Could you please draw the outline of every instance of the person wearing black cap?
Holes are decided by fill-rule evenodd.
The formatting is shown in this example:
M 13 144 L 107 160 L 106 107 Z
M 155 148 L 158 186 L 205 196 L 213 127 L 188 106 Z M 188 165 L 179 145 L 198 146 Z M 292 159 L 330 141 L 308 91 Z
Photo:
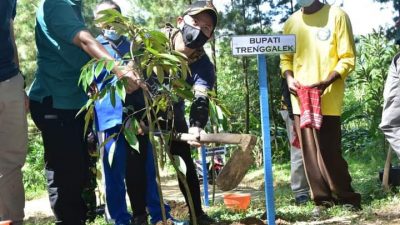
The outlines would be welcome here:
M 209 101 L 207 93 L 214 88 L 215 77 L 215 73 L 213 65 L 204 50 L 203 45 L 212 37 L 217 21 L 217 11 L 210 1 L 195 1 L 181 16 L 177 18 L 177 28 L 174 28 L 171 24 L 167 24 L 163 30 L 170 41 L 172 47 L 176 50 L 184 54 L 188 57 L 188 61 L 191 72 L 191 76 L 187 76 L 186 82 L 192 87 L 195 97 L 191 106 L 189 119 L 190 127 L 189 129 L 185 119 L 184 101 L 180 101 L 174 104 L 173 110 L 174 116 L 174 127 L 176 132 L 195 134 L 199 138 L 208 120 L 208 109 Z M 206 215 L 201 206 L 200 187 L 194 164 L 191 156 L 190 145 L 200 145 L 196 142 L 187 143 L 183 142 L 172 141 L 170 147 L 172 154 L 180 156 L 184 161 L 187 167 L 186 178 L 193 201 L 197 224 L 201 225 L 214 223 L 214 220 Z M 127 173 L 126 181 L 128 193 L 131 199 L 141 199 L 141 193 L 135 192 L 138 186 L 143 184 L 133 173 L 139 173 L 138 170 L 130 167 L 136 164 L 130 161 L 133 154 L 128 154 Z M 151 215 L 154 210 L 159 210 L 160 206 L 158 200 L 158 194 L 152 193 L 154 198 L 150 199 L 148 194 L 146 197 L 146 205 Z M 182 182 L 179 181 L 179 186 L 188 204 L 188 197 Z M 147 217 L 144 215 L 141 220 L 134 219 L 135 224 L 147 224 Z M 129 104 L 132 95 L 127 95 L 126 104 Z M 138 205 L 136 201 L 134 204 Z

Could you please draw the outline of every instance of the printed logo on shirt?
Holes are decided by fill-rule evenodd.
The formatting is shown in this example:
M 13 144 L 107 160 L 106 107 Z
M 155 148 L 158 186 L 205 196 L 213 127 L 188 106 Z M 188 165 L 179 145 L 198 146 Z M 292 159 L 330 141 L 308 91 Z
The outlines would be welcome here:
M 330 29 L 326 28 L 322 28 L 318 30 L 317 33 L 317 38 L 321 41 L 325 41 L 329 39 L 331 35 L 331 33 Z

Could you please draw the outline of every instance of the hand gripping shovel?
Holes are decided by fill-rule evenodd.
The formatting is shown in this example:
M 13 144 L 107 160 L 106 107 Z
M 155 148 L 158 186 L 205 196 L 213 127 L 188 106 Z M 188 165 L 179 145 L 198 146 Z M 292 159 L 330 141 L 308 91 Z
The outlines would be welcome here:
M 196 139 L 194 135 L 183 133 L 179 133 L 174 135 L 174 140 L 181 141 L 196 141 L 202 143 L 209 143 L 232 144 L 236 144 L 240 145 L 240 149 L 233 152 L 229 160 L 223 168 L 220 173 L 216 179 L 216 183 L 219 188 L 223 191 L 228 191 L 234 189 L 242 180 L 250 167 L 254 163 L 254 158 L 252 152 L 257 140 L 256 136 L 248 134 L 235 134 L 227 133 L 205 134 L 201 134 L 200 139 Z

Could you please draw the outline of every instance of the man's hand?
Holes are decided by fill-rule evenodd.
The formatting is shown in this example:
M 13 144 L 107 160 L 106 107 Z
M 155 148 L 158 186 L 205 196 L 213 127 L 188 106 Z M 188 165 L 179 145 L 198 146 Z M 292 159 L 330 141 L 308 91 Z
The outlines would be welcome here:
M 333 71 L 329 74 L 328 78 L 323 81 L 318 82 L 314 84 L 310 85 L 310 87 L 319 89 L 320 90 L 320 94 L 322 95 L 327 87 L 328 87 L 336 80 L 340 78 L 341 78 L 340 74 L 335 71 Z
M 131 70 L 129 68 L 128 70 L 124 69 L 122 71 L 121 69 L 122 76 L 119 77 L 119 79 L 125 79 L 126 81 L 125 89 L 127 94 L 129 94 L 135 91 L 140 88 L 139 83 L 140 78 Z
M 201 134 L 205 134 L 206 133 L 202 128 L 196 127 L 190 127 L 188 131 L 188 133 L 194 135 L 197 140 L 200 141 L 200 136 Z M 201 145 L 201 143 L 196 141 L 188 141 L 188 145 L 189 144 L 196 147 L 200 147 Z
M 286 78 L 289 89 L 289 90 L 293 95 L 297 96 L 297 92 L 301 85 L 300 84 L 293 76 L 293 71 L 290 71 L 288 70 L 284 72 L 284 74 Z
M 146 84 L 147 83 L 140 79 L 140 75 L 133 68 L 132 61 L 126 65 L 122 67 L 117 66 L 120 63 L 116 63 L 116 65 L 113 70 L 116 75 L 119 79 L 124 79 L 127 81 L 125 87 L 126 92 L 129 94 L 141 88 L 145 90 L 147 90 L 148 89 Z

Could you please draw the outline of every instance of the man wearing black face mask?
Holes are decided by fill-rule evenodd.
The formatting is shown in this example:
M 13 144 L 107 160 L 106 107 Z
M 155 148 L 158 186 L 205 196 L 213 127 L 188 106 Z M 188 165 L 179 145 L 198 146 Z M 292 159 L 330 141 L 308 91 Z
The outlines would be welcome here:
M 213 65 L 203 49 L 204 44 L 211 38 L 217 23 L 217 12 L 213 5 L 208 1 L 197 1 L 190 6 L 177 20 L 177 29 L 168 23 L 164 30 L 174 50 L 178 51 L 184 54 L 188 57 L 191 74 L 186 80 L 192 87 L 195 97 L 190 109 L 189 129 L 185 119 L 184 102 L 180 101 L 174 105 L 174 127 L 176 132 L 191 133 L 199 137 L 208 120 L 208 108 L 209 102 L 207 92 L 213 88 L 215 80 L 215 73 Z M 195 142 L 188 143 L 172 141 L 170 150 L 172 154 L 180 156 L 185 162 L 187 169 L 186 178 L 193 201 L 197 222 L 201 225 L 213 223 L 215 221 L 206 215 L 201 206 L 200 187 L 194 164 L 191 157 L 190 144 L 199 145 L 199 143 Z M 127 189 L 130 197 L 140 197 L 137 193 L 130 191 L 131 187 L 137 187 L 141 182 L 137 180 L 135 175 L 131 174 L 126 179 Z M 147 199 L 147 207 L 155 210 L 160 207 L 158 199 Z M 127 171 L 137 172 L 139 170 L 129 169 L 129 165 L 135 165 L 129 160 L 133 160 L 131 154 L 128 154 L 128 166 Z M 187 203 L 188 203 L 188 198 L 182 182 L 178 183 Z M 126 104 L 135 104 L 132 95 L 127 95 Z

